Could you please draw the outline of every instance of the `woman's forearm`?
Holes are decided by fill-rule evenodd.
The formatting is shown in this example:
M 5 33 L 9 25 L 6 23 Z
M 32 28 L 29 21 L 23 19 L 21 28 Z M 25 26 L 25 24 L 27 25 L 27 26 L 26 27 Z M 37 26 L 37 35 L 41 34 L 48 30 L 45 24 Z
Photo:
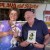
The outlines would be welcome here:
M 0 32 L 0 37 L 6 36 L 9 35 L 9 32 Z
M 0 31 L 0 37 L 4 36 L 3 35 L 2 31 L 1 33 Z

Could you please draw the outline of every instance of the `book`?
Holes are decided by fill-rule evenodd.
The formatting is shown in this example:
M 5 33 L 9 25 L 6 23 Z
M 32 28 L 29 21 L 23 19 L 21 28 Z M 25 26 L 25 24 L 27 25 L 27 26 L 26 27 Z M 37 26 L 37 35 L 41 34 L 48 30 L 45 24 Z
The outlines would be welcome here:
M 36 41 L 36 30 L 29 30 L 28 33 L 27 42 L 31 43 L 35 43 Z

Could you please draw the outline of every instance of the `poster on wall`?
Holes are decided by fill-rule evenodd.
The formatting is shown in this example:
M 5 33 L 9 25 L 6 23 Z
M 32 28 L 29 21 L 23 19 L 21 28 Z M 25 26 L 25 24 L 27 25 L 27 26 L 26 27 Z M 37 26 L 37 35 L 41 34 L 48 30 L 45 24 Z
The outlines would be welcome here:
M 44 11 L 44 20 L 49 30 L 49 34 L 50 32 L 50 11 Z

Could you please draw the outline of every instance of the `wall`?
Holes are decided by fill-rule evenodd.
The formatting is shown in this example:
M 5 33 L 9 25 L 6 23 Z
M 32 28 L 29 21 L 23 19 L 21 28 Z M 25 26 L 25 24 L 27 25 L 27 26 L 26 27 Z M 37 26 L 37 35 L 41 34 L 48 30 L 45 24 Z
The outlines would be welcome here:
M 50 3 L 49 5 L 48 3 L 46 8 L 46 4 L 40 4 L 38 8 L 36 10 L 36 18 L 40 20 L 43 20 L 43 12 L 45 9 L 50 11 Z

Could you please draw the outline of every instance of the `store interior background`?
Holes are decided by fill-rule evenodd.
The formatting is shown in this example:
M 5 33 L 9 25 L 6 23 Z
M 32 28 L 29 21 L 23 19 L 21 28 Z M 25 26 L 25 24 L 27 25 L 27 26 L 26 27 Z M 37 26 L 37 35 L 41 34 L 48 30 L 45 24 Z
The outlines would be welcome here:
M 38 8 L 34 10 L 37 12 L 35 12 L 36 14 L 36 18 L 40 20 L 45 20 L 43 19 L 44 17 L 44 11 L 50 11 L 50 4 L 41 4 L 43 3 L 39 4 Z M 5 20 L 3 19 L 9 20 L 9 18 L 8 15 L 9 17 L 8 13 L 10 9 L 8 8 L 0 8 L 0 20 Z M 24 16 L 24 11 L 26 10 L 22 9 L 19 9 L 20 11 L 19 19 L 17 20 L 24 21 L 25 21 Z M 46 5 L 47 5 L 47 6 L 46 7 Z

